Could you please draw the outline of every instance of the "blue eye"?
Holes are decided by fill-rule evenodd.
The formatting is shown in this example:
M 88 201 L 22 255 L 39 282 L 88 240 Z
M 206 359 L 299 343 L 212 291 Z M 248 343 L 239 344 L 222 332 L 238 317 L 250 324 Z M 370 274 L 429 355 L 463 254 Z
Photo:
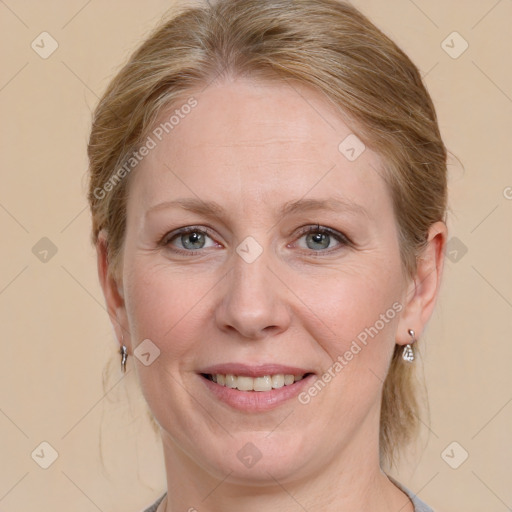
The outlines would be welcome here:
M 200 249 L 204 247 L 206 238 L 206 234 L 195 231 L 186 234 L 182 234 L 179 240 L 183 246 L 187 249 Z
M 179 230 L 171 234 L 171 236 L 165 238 L 163 245 L 171 245 L 175 246 L 175 243 L 180 244 L 176 247 L 178 251 L 191 252 L 209 247 L 212 247 L 216 245 L 214 242 L 205 230 L 194 227 L 188 227 Z M 208 244 L 208 239 L 211 242 Z
M 192 226 L 188 226 L 169 233 L 162 239 L 161 244 L 176 253 L 187 255 L 197 255 L 201 253 L 203 249 L 222 246 L 213 239 L 209 234 L 210 230 L 203 227 Z M 316 225 L 303 229 L 296 243 L 298 247 L 312 253 L 329 253 L 344 246 L 350 245 L 350 241 L 346 236 L 339 232 L 329 228 Z
M 328 234 L 318 232 L 316 233 L 308 233 L 306 236 L 306 243 L 310 249 L 314 250 L 327 249 L 331 242 L 331 236 Z M 309 244 L 309 241 L 313 246 L 312 248 Z
M 317 225 L 317 226 L 309 226 L 299 239 L 305 239 L 306 247 L 301 247 L 315 251 L 324 251 L 327 249 L 333 249 L 333 242 L 336 242 L 338 246 L 348 245 L 349 241 L 344 235 L 336 231 Z

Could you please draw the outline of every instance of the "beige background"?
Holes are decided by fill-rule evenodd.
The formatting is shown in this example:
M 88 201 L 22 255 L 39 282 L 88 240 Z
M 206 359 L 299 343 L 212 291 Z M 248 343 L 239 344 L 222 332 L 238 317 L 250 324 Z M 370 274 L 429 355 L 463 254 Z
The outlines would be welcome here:
M 157 438 L 152 432 L 132 371 L 120 380 L 115 343 L 97 280 L 95 254 L 89 242 L 90 220 L 85 198 L 86 147 L 91 111 L 110 78 L 172 3 L 164 0 L 129 1 L 113 0 L 34 1 L 0 0 L 1 76 L 0 81 L 1 149 L 0 225 L 3 243 L 0 283 L 1 346 L 0 369 L 0 512 L 55 511 L 135 511 L 152 502 L 164 488 L 163 462 Z M 446 144 L 458 160 L 450 158 L 450 242 L 442 293 L 425 338 L 423 359 L 431 406 L 431 418 L 425 417 L 424 446 L 394 474 L 440 512 L 506 511 L 512 509 L 512 380 L 510 368 L 512 357 L 512 176 L 510 155 L 512 127 L 512 0 L 359 0 L 354 3 L 401 46 L 420 67 L 435 102 Z M 455 30 L 470 44 L 456 60 L 446 53 L 440 43 Z M 59 43 L 56 51 L 44 60 L 30 46 L 45 30 Z M 39 443 L 48 442 L 59 456 L 47 470 L 38 465 L 50 461 L 51 450 Z M 110 360 L 112 369 L 104 387 L 101 374 Z M 447 43 L 459 51 L 462 41 L 452 37 Z M 48 241 L 39 242 L 44 236 L 51 240 L 58 252 L 48 252 Z M 457 470 L 449 467 L 461 462 L 465 449 L 470 456 Z

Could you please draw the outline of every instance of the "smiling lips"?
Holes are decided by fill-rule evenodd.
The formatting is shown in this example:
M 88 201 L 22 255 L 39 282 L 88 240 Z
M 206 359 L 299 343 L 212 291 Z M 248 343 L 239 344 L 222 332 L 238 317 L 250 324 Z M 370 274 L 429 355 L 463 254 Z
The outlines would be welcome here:
M 316 379 L 314 371 L 304 368 L 272 364 L 253 366 L 244 364 L 230 363 L 216 365 L 201 369 L 198 373 L 202 381 L 213 397 L 234 409 L 248 413 L 259 413 L 271 410 L 298 396 L 301 391 Z
M 205 377 L 221 386 L 225 386 L 232 389 L 237 389 L 241 391 L 255 391 L 260 392 L 269 391 L 291 385 L 295 382 L 302 380 L 305 375 L 282 374 L 266 375 L 254 378 L 250 376 L 227 374 L 217 374 L 207 374 Z
M 267 392 L 289 386 L 314 373 L 302 368 L 272 364 L 255 366 L 251 366 L 243 364 L 229 363 L 230 364 L 217 365 L 209 367 L 199 373 L 205 378 L 221 387 L 224 387 L 235 390 L 249 392 Z

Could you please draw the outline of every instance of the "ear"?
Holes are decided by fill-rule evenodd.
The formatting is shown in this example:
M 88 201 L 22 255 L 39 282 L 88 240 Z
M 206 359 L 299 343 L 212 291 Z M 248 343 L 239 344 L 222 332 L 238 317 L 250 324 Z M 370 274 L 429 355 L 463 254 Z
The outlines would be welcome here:
M 447 228 L 444 222 L 440 221 L 433 224 L 429 229 L 427 245 L 417 259 L 417 268 L 416 273 L 403 296 L 404 309 L 401 314 L 396 337 L 397 344 L 402 345 L 410 343 L 411 338 L 407 330 L 412 329 L 415 333 L 415 339 L 420 337 L 433 311 L 439 291 L 444 262 L 444 257 L 447 235 Z
M 122 282 L 118 283 L 112 274 L 112 270 L 108 258 L 108 242 L 106 232 L 103 230 L 99 233 L 96 245 L 98 274 L 105 299 L 108 313 L 116 335 L 119 344 L 127 346 L 129 354 L 131 351 L 131 344 L 128 321 L 126 312 Z

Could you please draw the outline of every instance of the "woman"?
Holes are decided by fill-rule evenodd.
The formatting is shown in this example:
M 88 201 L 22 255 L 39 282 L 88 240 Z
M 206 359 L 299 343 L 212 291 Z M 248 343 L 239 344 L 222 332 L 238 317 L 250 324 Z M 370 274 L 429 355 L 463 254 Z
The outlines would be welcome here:
M 162 435 L 168 490 L 148 511 L 325 510 L 431 511 L 411 492 L 386 474 L 401 447 L 416 436 L 418 405 L 413 383 L 417 344 L 431 315 L 439 288 L 446 240 L 446 150 L 440 136 L 434 108 L 416 67 L 405 54 L 352 6 L 333 0 L 297 1 L 223 0 L 212 5 L 186 9 L 160 27 L 145 41 L 111 83 L 96 109 L 88 150 L 90 162 L 90 201 L 101 285 L 120 346 L 122 368 L 134 364 L 145 397 Z

